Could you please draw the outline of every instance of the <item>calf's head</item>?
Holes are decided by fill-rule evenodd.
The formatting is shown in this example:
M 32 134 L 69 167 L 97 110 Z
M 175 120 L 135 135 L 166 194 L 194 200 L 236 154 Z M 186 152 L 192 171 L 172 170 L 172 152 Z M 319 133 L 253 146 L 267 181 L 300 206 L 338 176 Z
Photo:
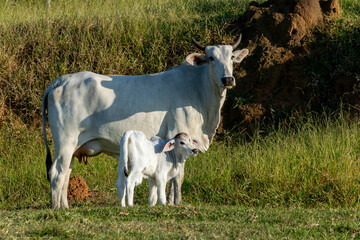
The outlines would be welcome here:
M 185 160 L 189 158 L 198 154 L 199 150 L 198 151 L 199 144 L 197 140 L 191 138 L 188 134 L 184 133 L 178 133 L 175 137 L 169 140 L 165 145 L 163 149 L 163 152 L 174 150 L 175 154 L 175 155 L 180 156 L 181 161 L 179 162 L 185 162 Z
M 233 76 L 233 63 L 240 63 L 249 53 L 248 49 L 244 49 L 235 51 L 233 50 L 241 43 L 241 33 L 239 37 L 234 44 L 230 45 L 206 46 L 202 45 L 192 38 L 192 40 L 195 46 L 207 54 L 203 55 L 198 53 L 193 53 L 186 57 L 186 61 L 190 64 L 197 67 L 203 66 L 204 64 L 208 64 L 209 68 L 209 73 L 210 77 L 219 87 L 224 88 L 233 88 L 236 84 L 235 79 Z

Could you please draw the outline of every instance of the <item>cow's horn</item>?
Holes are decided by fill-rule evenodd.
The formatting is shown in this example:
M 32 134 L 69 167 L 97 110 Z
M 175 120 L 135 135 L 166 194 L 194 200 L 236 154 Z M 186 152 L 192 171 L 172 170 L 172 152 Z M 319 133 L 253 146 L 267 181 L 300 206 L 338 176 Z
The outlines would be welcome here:
M 205 51 L 205 46 L 204 46 L 199 43 L 192 37 L 193 38 L 191 38 L 194 45 L 199 49 L 203 51 Z
M 242 34 L 240 34 L 238 38 L 234 44 L 232 44 L 233 49 L 237 48 L 237 47 L 240 43 L 241 42 Z

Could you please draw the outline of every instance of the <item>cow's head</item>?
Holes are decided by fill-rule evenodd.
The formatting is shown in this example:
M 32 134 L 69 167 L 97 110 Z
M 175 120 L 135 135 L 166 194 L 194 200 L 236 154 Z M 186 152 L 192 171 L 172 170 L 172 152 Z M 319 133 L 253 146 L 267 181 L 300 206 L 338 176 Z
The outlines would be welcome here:
M 192 38 L 194 45 L 201 50 L 205 51 L 206 55 L 204 55 L 197 53 L 193 53 L 186 57 L 186 61 L 190 64 L 199 67 L 208 64 L 210 72 L 210 76 L 220 87 L 225 88 L 233 88 L 236 84 L 235 79 L 233 76 L 233 63 L 240 63 L 249 53 L 248 49 L 244 49 L 235 51 L 234 50 L 240 43 L 242 34 L 241 33 L 239 37 L 234 44 L 230 45 L 206 46 L 202 45 Z

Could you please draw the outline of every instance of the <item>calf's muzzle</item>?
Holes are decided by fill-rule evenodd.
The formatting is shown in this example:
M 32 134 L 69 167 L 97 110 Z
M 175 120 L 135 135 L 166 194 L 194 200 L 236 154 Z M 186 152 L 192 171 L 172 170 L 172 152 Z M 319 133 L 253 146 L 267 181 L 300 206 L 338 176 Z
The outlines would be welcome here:
M 199 151 L 197 150 L 199 149 L 193 149 L 191 150 L 194 155 L 197 155 Z

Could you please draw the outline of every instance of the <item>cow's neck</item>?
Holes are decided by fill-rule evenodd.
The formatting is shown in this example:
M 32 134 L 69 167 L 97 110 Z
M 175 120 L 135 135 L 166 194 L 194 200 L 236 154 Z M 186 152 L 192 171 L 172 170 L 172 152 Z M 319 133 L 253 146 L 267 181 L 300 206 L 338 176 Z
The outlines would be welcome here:
M 224 103 L 226 96 L 226 89 L 219 88 L 219 87 L 214 80 L 215 79 L 211 79 L 210 70 L 207 64 L 203 69 L 201 80 L 202 85 L 200 89 L 204 89 L 200 93 L 202 101 L 202 105 L 204 114 L 203 119 L 204 117 L 204 123 L 203 130 L 208 137 L 210 145 L 212 141 L 220 122 L 221 114 L 221 109 Z

